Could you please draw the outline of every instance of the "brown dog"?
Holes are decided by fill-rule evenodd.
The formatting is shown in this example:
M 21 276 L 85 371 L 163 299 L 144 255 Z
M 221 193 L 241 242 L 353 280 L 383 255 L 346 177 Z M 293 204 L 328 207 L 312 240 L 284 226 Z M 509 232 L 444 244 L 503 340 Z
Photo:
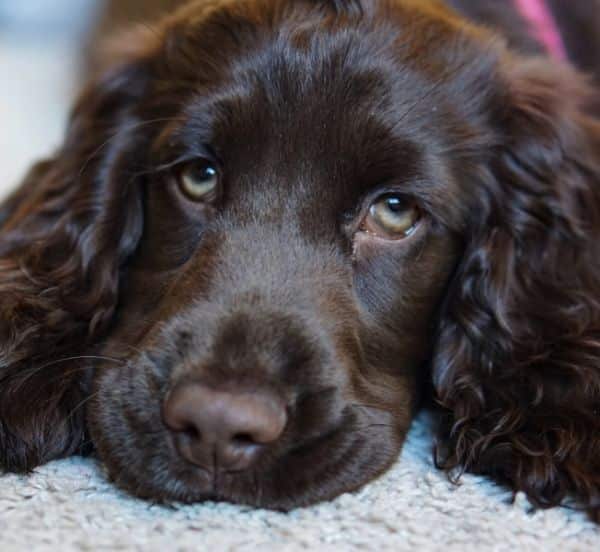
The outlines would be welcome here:
M 0 246 L 1 363 L 0 368 L 0 466 L 23 472 L 51 459 L 95 449 L 120 487 L 153 500 L 196 501 L 211 498 L 281 509 L 312 503 L 361 486 L 384 471 L 397 456 L 423 392 L 432 393 L 441 406 L 439 462 L 446 468 L 485 473 L 527 494 L 537 506 L 553 506 L 569 498 L 598 519 L 600 511 L 600 121 L 594 115 L 599 92 L 569 65 L 552 60 L 519 11 L 497 11 L 498 2 L 383 0 L 218 0 L 192 2 L 161 22 L 131 33 L 77 102 L 64 145 L 54 158 L 38 165 L 15 195 L 4 204 Z M 558 19 L 565 54 L 577 51 L 572 18 Z M 580 68 L 593 73 L 600 66 L 573 55 Z M 469 20 L 487 20 L 487 28 Z

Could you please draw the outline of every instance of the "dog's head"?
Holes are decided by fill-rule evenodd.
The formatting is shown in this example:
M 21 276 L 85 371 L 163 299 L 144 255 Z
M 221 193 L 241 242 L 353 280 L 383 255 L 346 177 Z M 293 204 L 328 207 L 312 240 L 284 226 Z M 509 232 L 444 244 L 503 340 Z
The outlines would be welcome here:
M 285 509 L 353 490 L 384 471 L 396 457 L 432 367 L 440 395 L 460 418 L 482 414 L 460 411 L 467 381 L 502 358 L 514 341 L 506 329 L 517 305 L 532 288 L 513 293 L 525 251 L 535 250 L 531 274 L 563 257 L 561 250 L 536 251 L 538 245 L 582 238 L 591 194 L 584 181 L 591 168 L 591 126 L 581 110 L 586 92 L 578 76 L 512 58 L 499 40 L 469 25 L 434 2 L 278 1 L 194 2 L 157 27 L 128 36 L 126 52 L 86 90 L 75 108 L 66 142 L 55 159 L 38 167 L 8 204 L 1 245 L 4 366 L 0 372 L 0 461 L 10 469 L 28 469 L 42 461 L 79 450 L 90 439 L 115 480 L 130 491 L 152 499 L 193 501 L 214 498 Z M 548 175 L 563 171 L 572 183 L 559 189 Z

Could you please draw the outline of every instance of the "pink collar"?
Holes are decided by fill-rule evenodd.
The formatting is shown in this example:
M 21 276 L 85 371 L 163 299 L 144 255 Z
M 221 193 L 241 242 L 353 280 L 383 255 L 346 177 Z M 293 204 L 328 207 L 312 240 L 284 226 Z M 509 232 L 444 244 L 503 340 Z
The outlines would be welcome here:
M 559 60 L 567 60 L 567 54 L 560 30 L 546 0 L 514 0 L 515 7 L 528 22 L 536 39 L 538 39 L 545 47 L 550 55 Z

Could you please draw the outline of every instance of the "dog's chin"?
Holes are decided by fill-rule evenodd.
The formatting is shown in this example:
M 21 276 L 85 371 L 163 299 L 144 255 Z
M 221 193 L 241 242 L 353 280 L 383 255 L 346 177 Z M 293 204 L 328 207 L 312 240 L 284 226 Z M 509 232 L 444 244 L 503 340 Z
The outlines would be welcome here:
M 126 492 L 143 499 L 162 504 L 184 503 L 189 504 L 210 501 L 225 502 L 281 511 L 287 511 L 332 499 L 344 493 L 354 491 L 385 472 L 398 456 L 406 430 L 386 424 L 366 425 L 356 419 L 349 427 L 339 427 L 305 443 L 290 447 L 276 456 L 267 454 L 259 460 L 253 469 L 235 472 L 218 471 L 214 473 L 185 461 L 175 451 L 167 435 L 163 435 L 150 446 L 144 445 L 146 453 L 139 448 L 138 439 L 133 438 L 125 444 L 101 435 L 102 431 L 92 431 L 98 445 L 97 454 L 106 466 L 110 480 Z

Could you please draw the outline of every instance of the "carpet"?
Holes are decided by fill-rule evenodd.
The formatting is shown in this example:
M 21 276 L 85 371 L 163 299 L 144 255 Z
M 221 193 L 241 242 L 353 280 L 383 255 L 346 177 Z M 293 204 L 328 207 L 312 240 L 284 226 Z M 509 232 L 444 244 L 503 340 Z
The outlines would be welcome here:
M 511 503 L 507 492 L 486 479 L 469 475 L 464 477 L 459 486 L 454 486 L 433 466 L 431 458 L 431 425 L 425 413 L 414 424 L 399 460 L 388 473 L 356 493 L 342 495 L 333 501 L 286 514 L 216 503 L 169 507 L 153 505 L 122 493 L 107 481 L 100 465 L 92 459 L 73 458 L 45 465 L 28 477 L 10 475 L 0 476 L 0 548 L 1 552 L 98 550 L 189 551 L 286 551 L 317 550 L 337 552 L 356 550 L 396 551 L 431 550 L 460 551 L 476 550 L 511 551 L 517 550 L 600 551 L 600 531 L 581 514 L 565 508 L 534 512 L 523 495 Z

